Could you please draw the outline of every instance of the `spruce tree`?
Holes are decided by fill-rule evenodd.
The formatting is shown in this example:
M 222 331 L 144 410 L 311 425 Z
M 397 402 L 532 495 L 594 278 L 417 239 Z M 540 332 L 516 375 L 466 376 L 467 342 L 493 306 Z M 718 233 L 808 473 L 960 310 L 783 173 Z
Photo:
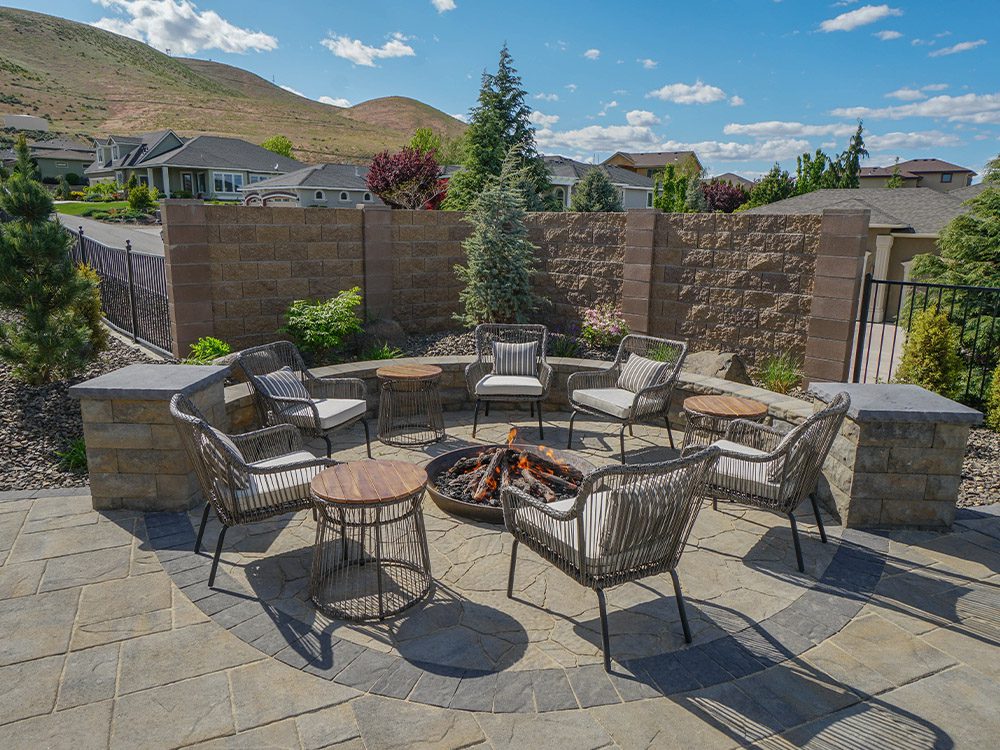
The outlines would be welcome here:
M 22 134 L 17 139 L 14 150 L 15 154 L 15 162 L 11 170 L 12 174 L 22 174 L 26 179 L 35 180 L 39 179 L 39 174 L 36 162 L 31 156 L 30 149 L 27 143 L 26 137 Z
M 548 207 L 550 202 L 538 197 L 548 195 L 551 188 L 546 167 L 536 149 L 533 127 L 530 122 L 531 109 L 525 102 L 526 94 L 506 44 L 501 51 L 497 73 L 493 74 L 484 72 L 477 104 L 472 111 L 469 126 L 465 138 L 465 152 L 461 170 L 450 179 L 444 208 L 451 210 L 468 210 L 491 177 L 499 177 L 508 152 L 516 146 L 524 163 L 520 182 L 525 193 L 526 204 L 529 209 Z
M 605 170 L 600 167 L 594 167 L 588 171 L 580 181 L 574 186 L 572 195 L 571 210 L 578 212 L 619 212 L 623 210 L 621 196 L 610 180 Z
M 700 178 L 696 176 L 691 176 L 688 180 L 685 193 L 684 208 L 684 212 L 708 212 L 708 206 Z
M 901 175 L 898 156 L 897 156 L 892 173 L 886 184 L 886 188 L 893 189 L 902 188 L 904 183 Z
M 459 296 L 465 310 L 455 318 L 470 328 L 484 322 L 502 323 L 518 323 L 527 321 L 540 302 L 531 288 L 537 265 L 536 248 L 528 239 L 524 194 L 519 188 L 527 170 L 516 147 L 511 149 L 503 162 L 499 176 L 489 178 L 465 219 L 474 228 L 463 244 L 466 254 L 466 266 L 456 265 L 455 270 L 464 287 Z

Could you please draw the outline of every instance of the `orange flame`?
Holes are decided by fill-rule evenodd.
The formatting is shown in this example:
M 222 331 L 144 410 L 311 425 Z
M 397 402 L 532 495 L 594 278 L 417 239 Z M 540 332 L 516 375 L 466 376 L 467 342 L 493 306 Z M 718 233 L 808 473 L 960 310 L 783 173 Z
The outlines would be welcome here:
M 516 438 L 517 434 L 517 428 L 513 428 L 508 432 L 507 439 L 507 444 L 509 448 L 514 442 Z

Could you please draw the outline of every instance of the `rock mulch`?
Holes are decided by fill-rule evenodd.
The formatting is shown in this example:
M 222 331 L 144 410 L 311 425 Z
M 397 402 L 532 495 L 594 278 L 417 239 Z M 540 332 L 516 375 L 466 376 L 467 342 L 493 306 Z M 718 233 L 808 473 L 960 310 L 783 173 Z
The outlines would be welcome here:
M 425 356 L 470 356 L 475 354 L 475 339 L 473 331 L 447 331 L 421 335 L 410 336 L 403 350 L 406 356 L 418 357 Z M 581 340 L 577 340 L 578 349 L 570 354 L 563 347 L 567 337 L 557 333 L 549 333 L 549 356 L 568 356 L 606 360 L 610 361 L 614 359 L 617 349 L 591 347 Z
M 0 411 L 4 416 L 0 426 L 0 491 L 83 486 L 88 484 L 86 473 L 68 471 L 62 467 L 59 454 L 67 451 L 76 440 L 82 437 L 82 423 L 79 402 L 67 395 L 70 386 L 131 364 L 158 361 L 142 350 L 112 335 L 108 349 L 79 377 L 42 386 L 29 386 L 14 379 L 7 365 L 0 363 Z
M 958 505 L 964 507 L 993 504 L 1000 499 L 1000 433 L 984 427 L 972 429 L 963 466 Z

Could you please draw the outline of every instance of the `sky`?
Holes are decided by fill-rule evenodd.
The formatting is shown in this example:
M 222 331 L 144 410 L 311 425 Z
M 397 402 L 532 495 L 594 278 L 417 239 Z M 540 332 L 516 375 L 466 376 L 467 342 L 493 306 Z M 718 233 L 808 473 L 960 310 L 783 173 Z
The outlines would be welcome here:
M 752 177 L 766 171 L 776 161 L 794 172 L 796 154 L 820 148 L 831 154 L 843 150 L 860 117 L 873 166 L 891 165 L 895 159 L 936 157 L 977 170 L 1000 152 L 1000 23 L 995 0 L 902 0 L 883 4 L 873 0 L 620 0 L 613 2 L 590 0 L 284 0 L 280 2 L 225 0 L 32 0 L 9 4 L 76 20 L 137 38 L 171 54 L 211 59 L 245 68 L 309 98 L 343 106 L 387 95 L 411 96 L 462 118 L 474 106 L 483 69 L 495 70 L 500 47 L 507 42 L 529 97 L 540 151 L 591 161 L 617 151 L 695 150 L 711 175 L 731 171 Z

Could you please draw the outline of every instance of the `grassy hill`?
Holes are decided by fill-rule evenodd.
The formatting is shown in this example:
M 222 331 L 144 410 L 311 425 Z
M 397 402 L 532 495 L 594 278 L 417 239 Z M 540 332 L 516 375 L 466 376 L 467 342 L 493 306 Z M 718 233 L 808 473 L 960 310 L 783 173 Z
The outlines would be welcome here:
M 0 112 L 28 113 L 48 117 L 55 131 L 83 135 L 127 134 L 170 127 L 181 134 L 205 133 L 239 137 L 257 143 L 274 134 L 286 134 L 296 146 L 295 157 L 305 162 L 361 160 L 382 149 L 398 147 L 407 141 L 417 127 L 427 126 L 450 138 L 464 131 L 463 123 L 424 103 L 404 97 L 385 97 L 342 109 L 297 96 L 248 71 L 215 62 L 167 56 L 142 43 L 77 22 L 21 10 L 0 7 Z

